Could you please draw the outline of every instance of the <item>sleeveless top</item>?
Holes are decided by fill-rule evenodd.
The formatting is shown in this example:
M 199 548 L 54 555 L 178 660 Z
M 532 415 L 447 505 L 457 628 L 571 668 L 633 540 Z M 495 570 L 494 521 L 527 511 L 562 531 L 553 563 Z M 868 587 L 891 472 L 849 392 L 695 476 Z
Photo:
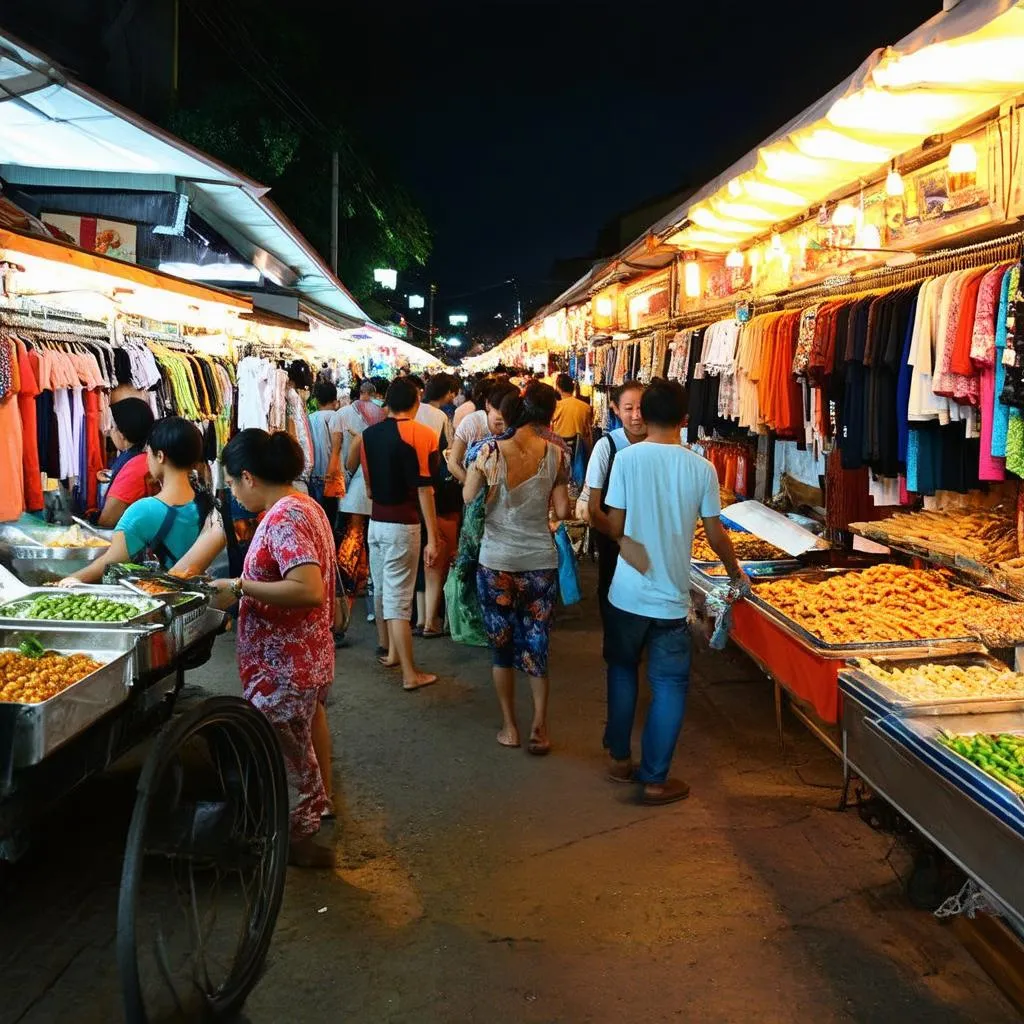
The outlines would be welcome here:
M 481 455 L 478 466 L 486 475 L 490 485 L 486 507 L 486 517 L 479 561 L 482 566 L 497 571 L 522 572 L 558 568 L 558 555 L 548 526 L 551 493 L 561 468 L 563 456 L 559 448 L 549 443 L 535 474 L 513 487 L 508 486 L 506 463 L 497 446 Z

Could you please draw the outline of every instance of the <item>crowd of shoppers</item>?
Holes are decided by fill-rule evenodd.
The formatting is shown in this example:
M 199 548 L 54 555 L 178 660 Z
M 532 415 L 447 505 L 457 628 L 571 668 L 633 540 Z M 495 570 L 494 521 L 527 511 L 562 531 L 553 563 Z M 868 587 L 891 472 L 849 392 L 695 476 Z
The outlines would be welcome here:
M 64 583 L 97 582 L 111 562 L 153 560 L 167 570 L 201 572 L 237 537 L 236 517 L 248 516 L 255 527 L 233 578 L 214 581 L 222 607 L 238 605 L 237 657 L 244 696 L 266 715 L 279 736 L 290 783 L 291 859 L 301 866 L 327 866 L 332 854 L 314 840 L 323 820 L 333 815 L 330 736 L 325 705 L 335 669 L 339 610 L 365 590 L 370 620 L 376 621 L 378 663 L 400 675 L 404 690 L 414 691 L 438 682 L 436 674 L 418 667 L 413 640 L 447 637 L 444 584 L 457 559 L 475 573 L 475 589 L 463 588 L 492 653 L 492 672 L 501 721 L 497 744 L 543 756 L 552 750 L 548 721 L 550 632 L 559 594 L 560 555 L 552 534 L 569 517 L 572 460 L 589 455 L 576 515 L 590 524 L 598 560 L 597 594 L 604 631 L 608 715 L 604 739 L 611 781 L 639 785 L 642 802 L 662 805 L 686 797 L 688 785 L 669 774 L 684 717 L 690 665 L 689 552 L 698 519 L 733 580 L 743 576 L 720 518 L 718 482 L 713 466 L 679 441 L 687 400 L 679 384 L 624 382 L 610 397 L 617 426 L 595 439 L 592 411 L 568 374 L 551 374 L 554 387 L 536 378 L 490 377 L 464 382 L 449 374 L 360 381 L 346 393 L 292 364 L 286 431 L 241 430 L 220 457 L 229 498 L 217 507 L 196 471 L 204 466 L 201 436 L 193 424 L 174 416 L 154 422 L 149 404 L 138 397 L 125 397 L 111 405 L 113 462 L 100 478 L 109 485 L 97 522 L 114 530 L 110 551 Z M 631 743 L 643 660 L 652 694 L 637 761 Z M 528 677 L 534 706 L 528 732 L 521 733 L 515 707 L 515 672 Z

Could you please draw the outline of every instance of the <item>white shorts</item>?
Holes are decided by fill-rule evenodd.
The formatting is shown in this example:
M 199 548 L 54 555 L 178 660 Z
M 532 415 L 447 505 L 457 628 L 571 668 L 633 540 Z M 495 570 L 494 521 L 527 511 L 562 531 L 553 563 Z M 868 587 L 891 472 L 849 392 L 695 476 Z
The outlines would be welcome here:
M 368 537 L 370 569 L 378 611 L 384 620 L 411 620 L 418 563 L 421 547 L 421 524 L 404 524 L 370 521 Z

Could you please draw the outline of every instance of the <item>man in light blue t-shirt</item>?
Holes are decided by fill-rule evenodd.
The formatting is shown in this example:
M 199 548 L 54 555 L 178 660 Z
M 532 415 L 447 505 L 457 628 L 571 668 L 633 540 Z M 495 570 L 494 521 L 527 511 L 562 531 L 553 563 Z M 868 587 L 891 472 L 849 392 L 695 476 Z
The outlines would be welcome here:
M 658 380 L 645 389 L 640 408 L 647 426 L 647 439 L 623 449 L 615 458 L 605 500 L 613 536 L 618 539 L 621 553 L 611 585 L 605 621 L 604 656 L 607 664 L 608 706 L 607 742 L 613 762 L 608 773 L 613 782 L 643 782 L 643 803 L 664 804 L 685 798 L 690 793 L 687 783 L 667 777 L 683 720 L 690 668 L 689 603 L 690 555 L 697 520 L 702 518 L 709 543 L 734 581 L 744 577 L 731 543 L 720 521 L 719 483 L 711 463 L 680 445 L 680 430 L 686 415 L 686 394 L 677 382 Z M 642 759 L 638 769 L 631 760 L 631 738 L 638 693 L 639 664 L 645 647 L 648 653 L 648 677 L 653 695 L 643 734 Z

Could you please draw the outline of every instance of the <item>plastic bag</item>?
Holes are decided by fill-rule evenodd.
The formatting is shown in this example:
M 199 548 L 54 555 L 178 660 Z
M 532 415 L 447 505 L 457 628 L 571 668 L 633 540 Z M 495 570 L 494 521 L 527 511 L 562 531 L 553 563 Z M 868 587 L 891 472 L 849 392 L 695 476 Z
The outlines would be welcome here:
M 452 569 L 449 573 L 444 586 L 444 593 L 451 638 L 456 642 L 470 646 L 487 647 L 489 642 L 483 623 L 474 578 L 465 578 L 456 569 Z
M 564 523 L 559 525 L 554 534 L 554 539 L 558 555 L 559 592 L 562 604 L 567 606 L 575 604 L 582 600 L 582 595 L 579 582 L 576 557 Z
M 715 587 L 706 598 L 705 609 L 708 616 L 714 616 L 715 622 L 709 645 L 712 650 L 721 650 L 726 647 L 731 623 L 731 607 L 734 602 L 751 593 L 750 585 L 746 577 L 725 586 Z

